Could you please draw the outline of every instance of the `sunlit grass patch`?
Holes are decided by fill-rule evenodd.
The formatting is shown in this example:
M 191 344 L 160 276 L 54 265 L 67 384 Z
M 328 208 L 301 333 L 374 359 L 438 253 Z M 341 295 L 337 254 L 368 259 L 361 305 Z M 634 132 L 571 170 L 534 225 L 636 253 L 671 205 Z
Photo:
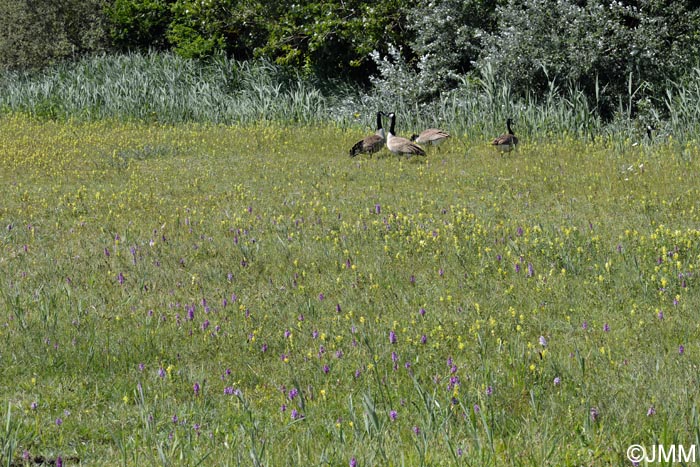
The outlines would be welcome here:
M 700 303 L 695 292 L 700 243 L 697 206 L 697 147 L 670 144 L 636 147 L 604 141 L 585 143 L 571 138 L 544 144 L 524 141 L 518 150 L 503 156 L 481 140 L 459 135 L 425 158 L 402 159 L 383 151 L 373 157 L 348 158 L 347 150 L 362 133 L 325 126 L 311 129 L 262 124 L 248 126 L 41 122 L 16 116 L 1 120 L 0 178 L 6 193 L 0 206 L 1 338 L 3 412 L 11 422 L 6 434 L 14 447 L 1 455 L 20 463 L 23 454 L 83 463 L 261 465 L 326 463 L 367 465 L 386 464 L 574 465 L 624 462 L 626 446 L 672 435 L 679 442 L 693 443 L 697 355 L 695 311 Z

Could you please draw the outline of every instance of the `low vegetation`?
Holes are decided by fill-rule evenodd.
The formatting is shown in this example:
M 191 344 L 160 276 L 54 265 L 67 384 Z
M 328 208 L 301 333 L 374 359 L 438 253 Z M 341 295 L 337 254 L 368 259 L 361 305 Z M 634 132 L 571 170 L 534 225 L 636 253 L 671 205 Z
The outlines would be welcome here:
M 0 237 L 0 415 L 0 460 L 5 466 L 48 463 L 72 465 L 625 465 L 628 445 L 698 443 L 697 271 L 700 262 L 698 146 L 667 135 L 648 142 L 630 130 L 630 138 L 536 132 L 537 121 L 520 117 L 521 148 L 503 156 L 487 144 L 503 129 L 494 122 L 474 129 L 448 125 L 453 138 L 423 158 L 403 159 L 384 152 L 350 159 L 347 150 L 370 129 L 346 122 L 283 125 L 273 120 L 239 123 L 147 122 L 125 119 L 46 119 L 11 113 L 0 119 L 0 182 L 4 188 Z M 405 119 L 400 132 L 405 135 L 422 128 Z

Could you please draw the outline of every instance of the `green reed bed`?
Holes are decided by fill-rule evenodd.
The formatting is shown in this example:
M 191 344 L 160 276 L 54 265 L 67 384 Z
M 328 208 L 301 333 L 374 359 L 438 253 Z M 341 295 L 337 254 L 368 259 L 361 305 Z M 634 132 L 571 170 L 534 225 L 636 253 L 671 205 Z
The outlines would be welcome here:
M 619 142 L 623 146 L 644 140 L 646 125 L 653 125 L 655 142 L 697 141 L 700 70 L 691 70 L 683 83 L 670 82 L 652 99 L 638 100 L 638 92 L 647 85 L 629 80 L 628 93 L 619 97 L 615 115 L 603 118 L 599 112 L 602 84 L 595 87 L 595 95 L 587 96 L 577 87 L 553 78 L 545 93 L 517 96 L 508 82 L 500 81 L 488 67 L 477 76 L 466 76 L 456 88 L 442 93 L 430 102 L 416 102 L 411 91 L 413 85 L 400 75 L 376 81 L 372 89 L 355 89 L 339 81 L 321 81 L 294 73 L 264 61 L 241 62 L 221 57 L 205 61 L 190 60 L 164 53 L 95 56 L 31 73 L 4 72 L 0 73 L 0 110 L 4 114 L 25 113 L 41 119 L 95 121 L 103 119 L 156 122 L 168 124 L 189 123 L 253 124 L 264 121 L 293 125 L 333 124 L 341 128 L 373 127 L 376 110 L 396 113 L 398 133 L 434 126 L 480 139 L 490 139 L 504 131 L 506 117 L 516 120 L 516 132 L 530 140 L 545 141 L 571 135 L 586 141 L 604 138 Z

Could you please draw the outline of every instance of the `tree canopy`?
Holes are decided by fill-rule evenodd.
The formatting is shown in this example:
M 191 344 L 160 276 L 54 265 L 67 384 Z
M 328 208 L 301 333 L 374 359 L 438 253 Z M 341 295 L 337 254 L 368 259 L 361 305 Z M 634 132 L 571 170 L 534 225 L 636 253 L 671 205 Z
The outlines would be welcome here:
M 265 59 L 313 77 L 345 81 L 360 86 L 395 84 L 399 75 L 404 92 L 419 101 L 431 99 L 477 77 L 487 68 L 499 79 L 508 81 L 516 93 L 542 93 L 555 81 L 578 86 L 600 105 L 612 108 L 619 94 L 631 94 L 630 83 L 641 83 L 634 89 L 637 99 L 652 94 L 668 80 L 681 80 L 695 66 L 700 48 L 700 11 L 695 2 L 660 0 L 387 0 L 380 2 L 364 0 L 67 0 L 61 3 L 48 0 L 13 0 L 0 4 L 0 67 L 7 69 L 39 69 L 62 60 L 79 58 L 89 54 L 115 52 L 172 51 L 185 57 L 204 59 L 222 54 L 238 60 Z

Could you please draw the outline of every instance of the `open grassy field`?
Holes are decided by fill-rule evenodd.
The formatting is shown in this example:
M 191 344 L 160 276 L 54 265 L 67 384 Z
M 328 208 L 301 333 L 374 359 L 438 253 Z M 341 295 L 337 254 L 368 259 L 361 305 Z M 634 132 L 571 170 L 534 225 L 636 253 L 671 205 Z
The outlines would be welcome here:
M 336 466 L 415 465 L 631 465 L 625 454 L 630 444 L 700 444 L 699 378 L 700 148 L 668 141 L 651 145 L 602 141 L 583 143 L 563 136 L 550 143 L 524 141 L 517 152 L 500 156 L 483 139 L 460 133 L 425 158 L 402 159 L 384 151 L 373 157 L 348 158 L 347 150 L 368 131 L 258 124 L 238 126 L 44 122 L 8 115 L 0 120 L 0 427 L 1 465 L 61 464 L 66 465 L 331 465 Z

